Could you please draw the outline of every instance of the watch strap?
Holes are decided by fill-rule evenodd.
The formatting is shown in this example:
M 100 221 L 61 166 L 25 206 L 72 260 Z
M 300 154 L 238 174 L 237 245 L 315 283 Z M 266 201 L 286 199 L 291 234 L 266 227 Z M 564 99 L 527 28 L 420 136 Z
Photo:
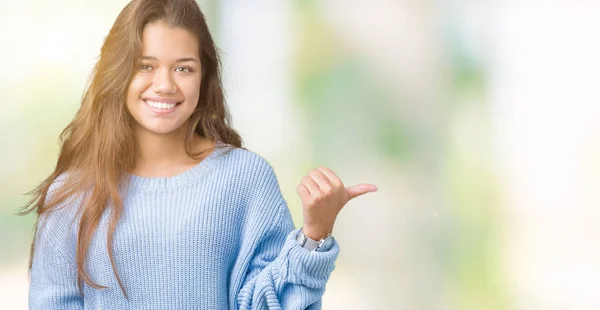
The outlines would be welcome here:
M 302 229 L 300 229 L 297 235 L 296 240 L 299 245 L 304 248 L 310 251 L 326 251 L 329 249 L 331 241 L 333 240 L 333 236 L 329 234 L 324 238 L 320 240 L 314 240 L 308 237 L 303 233 Z M 325 246 L 327 248 L 322 248 Z

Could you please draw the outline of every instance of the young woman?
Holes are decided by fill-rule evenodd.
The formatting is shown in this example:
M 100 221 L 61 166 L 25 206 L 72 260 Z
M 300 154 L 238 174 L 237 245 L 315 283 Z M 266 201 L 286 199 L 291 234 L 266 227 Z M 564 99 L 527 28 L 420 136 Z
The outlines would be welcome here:
M 231 128 L 221 86 L 218 55 L 201 11 L 193 0 L 133 0 L 120 13 L 107 37 L 78 112 L 61 136 L 62 146 L 55 171 L 35 190 L 25 212 L 36 211 L 38 218 L 31 259 L 30 309 L 320 309 L 322 295 L 339 251 L 338 245 L 330 234 L 339 211 L 350 199 L 377 189 L 374 185 L 364 184 L 346 188 L 332 171 L 323 167 L 311 171 L 297 188 L 303 207 L 303 228 L 295 229 L 272 167 L 261 157 L 243 148 L 240 136 Z

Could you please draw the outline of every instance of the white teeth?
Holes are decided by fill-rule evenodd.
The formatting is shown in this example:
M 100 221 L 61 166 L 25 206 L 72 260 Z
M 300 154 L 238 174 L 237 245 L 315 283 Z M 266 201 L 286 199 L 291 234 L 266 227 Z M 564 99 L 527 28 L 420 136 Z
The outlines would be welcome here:
M 176 104 L 174 103 L 167 103 L 157 102 L 146 100 L 146 103 L 151 106 L 155 108 L 166 109 L 170 109 L 174 107 L 175 107 Z

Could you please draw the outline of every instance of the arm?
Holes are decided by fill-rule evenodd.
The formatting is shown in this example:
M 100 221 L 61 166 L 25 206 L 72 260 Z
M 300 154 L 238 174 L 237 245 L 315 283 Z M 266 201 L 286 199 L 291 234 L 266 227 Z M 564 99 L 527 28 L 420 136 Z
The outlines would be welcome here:
M 321 252 L 309 251 L 296 243 L 295 238 L 298 232 L 294 227 L 289 210 L 282 196 L 272 167 L 263 161 L 263 164 L 252 168 L 257 174 L 252 179 L 260 181 L 252 186 L 254 192 L 248 206 L 250 211 L 242 231 L 241 249 L 230 279 L 229 302 L 230 308 L 243 310 L 258 309 L 321 309 L 321 300 L 328 279 L 334 268 L 334 263 L 339 253 L 339 246 L 335 240 L 331 248 Z M 303 209 L 303 231 L 308 237 L 317 240 L 331 232 L 338 213 L 348 201 L 369 192 L 378 190 L 374 185 L 364 184 L 346 187 L 332 170 L 321 166 L 318 170 L 313 170 L 303 179 L 297 190 Z
M 59 221 L 65 219 L 58 215 L 63 212 L 50 212 L 41 216 L 38 222 L 34 251 L 30 273 L 29 304 L 29 309 L 33 310 L 42 309 L 46 310 L 63 309 L 84 309 L 83 298 L 79 295 L 77 281 L 78 277 L 74 256 L 70 256 L 64 250 L 66 246 L 54 243 L 54 237 L 59 236 L 65 236 L 65 230 L 55 229 L 61 226 Z M 75 252 L 75 248 L 73 248 L 73 255 Z
M 248 310 L 257 309 L 321 309 L 321 299 L 324 292 L 326 283 L 334 267 L 334 263 L 339 253 L 339 247 L 336 242 L 329 250 L 322 252 L 309 251 L 299 246 L 295 240 L 299 230 L 294 230 L 292 219 L 286 204 L 278 205 L 278 211 L 270 227 L 264 232 L 251 252 L 249 261 L 245 276 L 239 288 L 235 290 L 235 306 L 231 306 L 232 309 Z

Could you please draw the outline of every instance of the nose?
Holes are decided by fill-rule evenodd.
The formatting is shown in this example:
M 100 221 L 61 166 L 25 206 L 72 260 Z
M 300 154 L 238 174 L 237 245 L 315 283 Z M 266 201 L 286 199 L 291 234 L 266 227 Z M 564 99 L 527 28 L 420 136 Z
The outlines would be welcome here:
M 176 85 L 173 81 L 169 70 L 162 70 L 160 69 L 155 72 L 153 79 L 152 89 L 154 93 L 161 94 L 172 94 L 176 93 L 177 89 Z

